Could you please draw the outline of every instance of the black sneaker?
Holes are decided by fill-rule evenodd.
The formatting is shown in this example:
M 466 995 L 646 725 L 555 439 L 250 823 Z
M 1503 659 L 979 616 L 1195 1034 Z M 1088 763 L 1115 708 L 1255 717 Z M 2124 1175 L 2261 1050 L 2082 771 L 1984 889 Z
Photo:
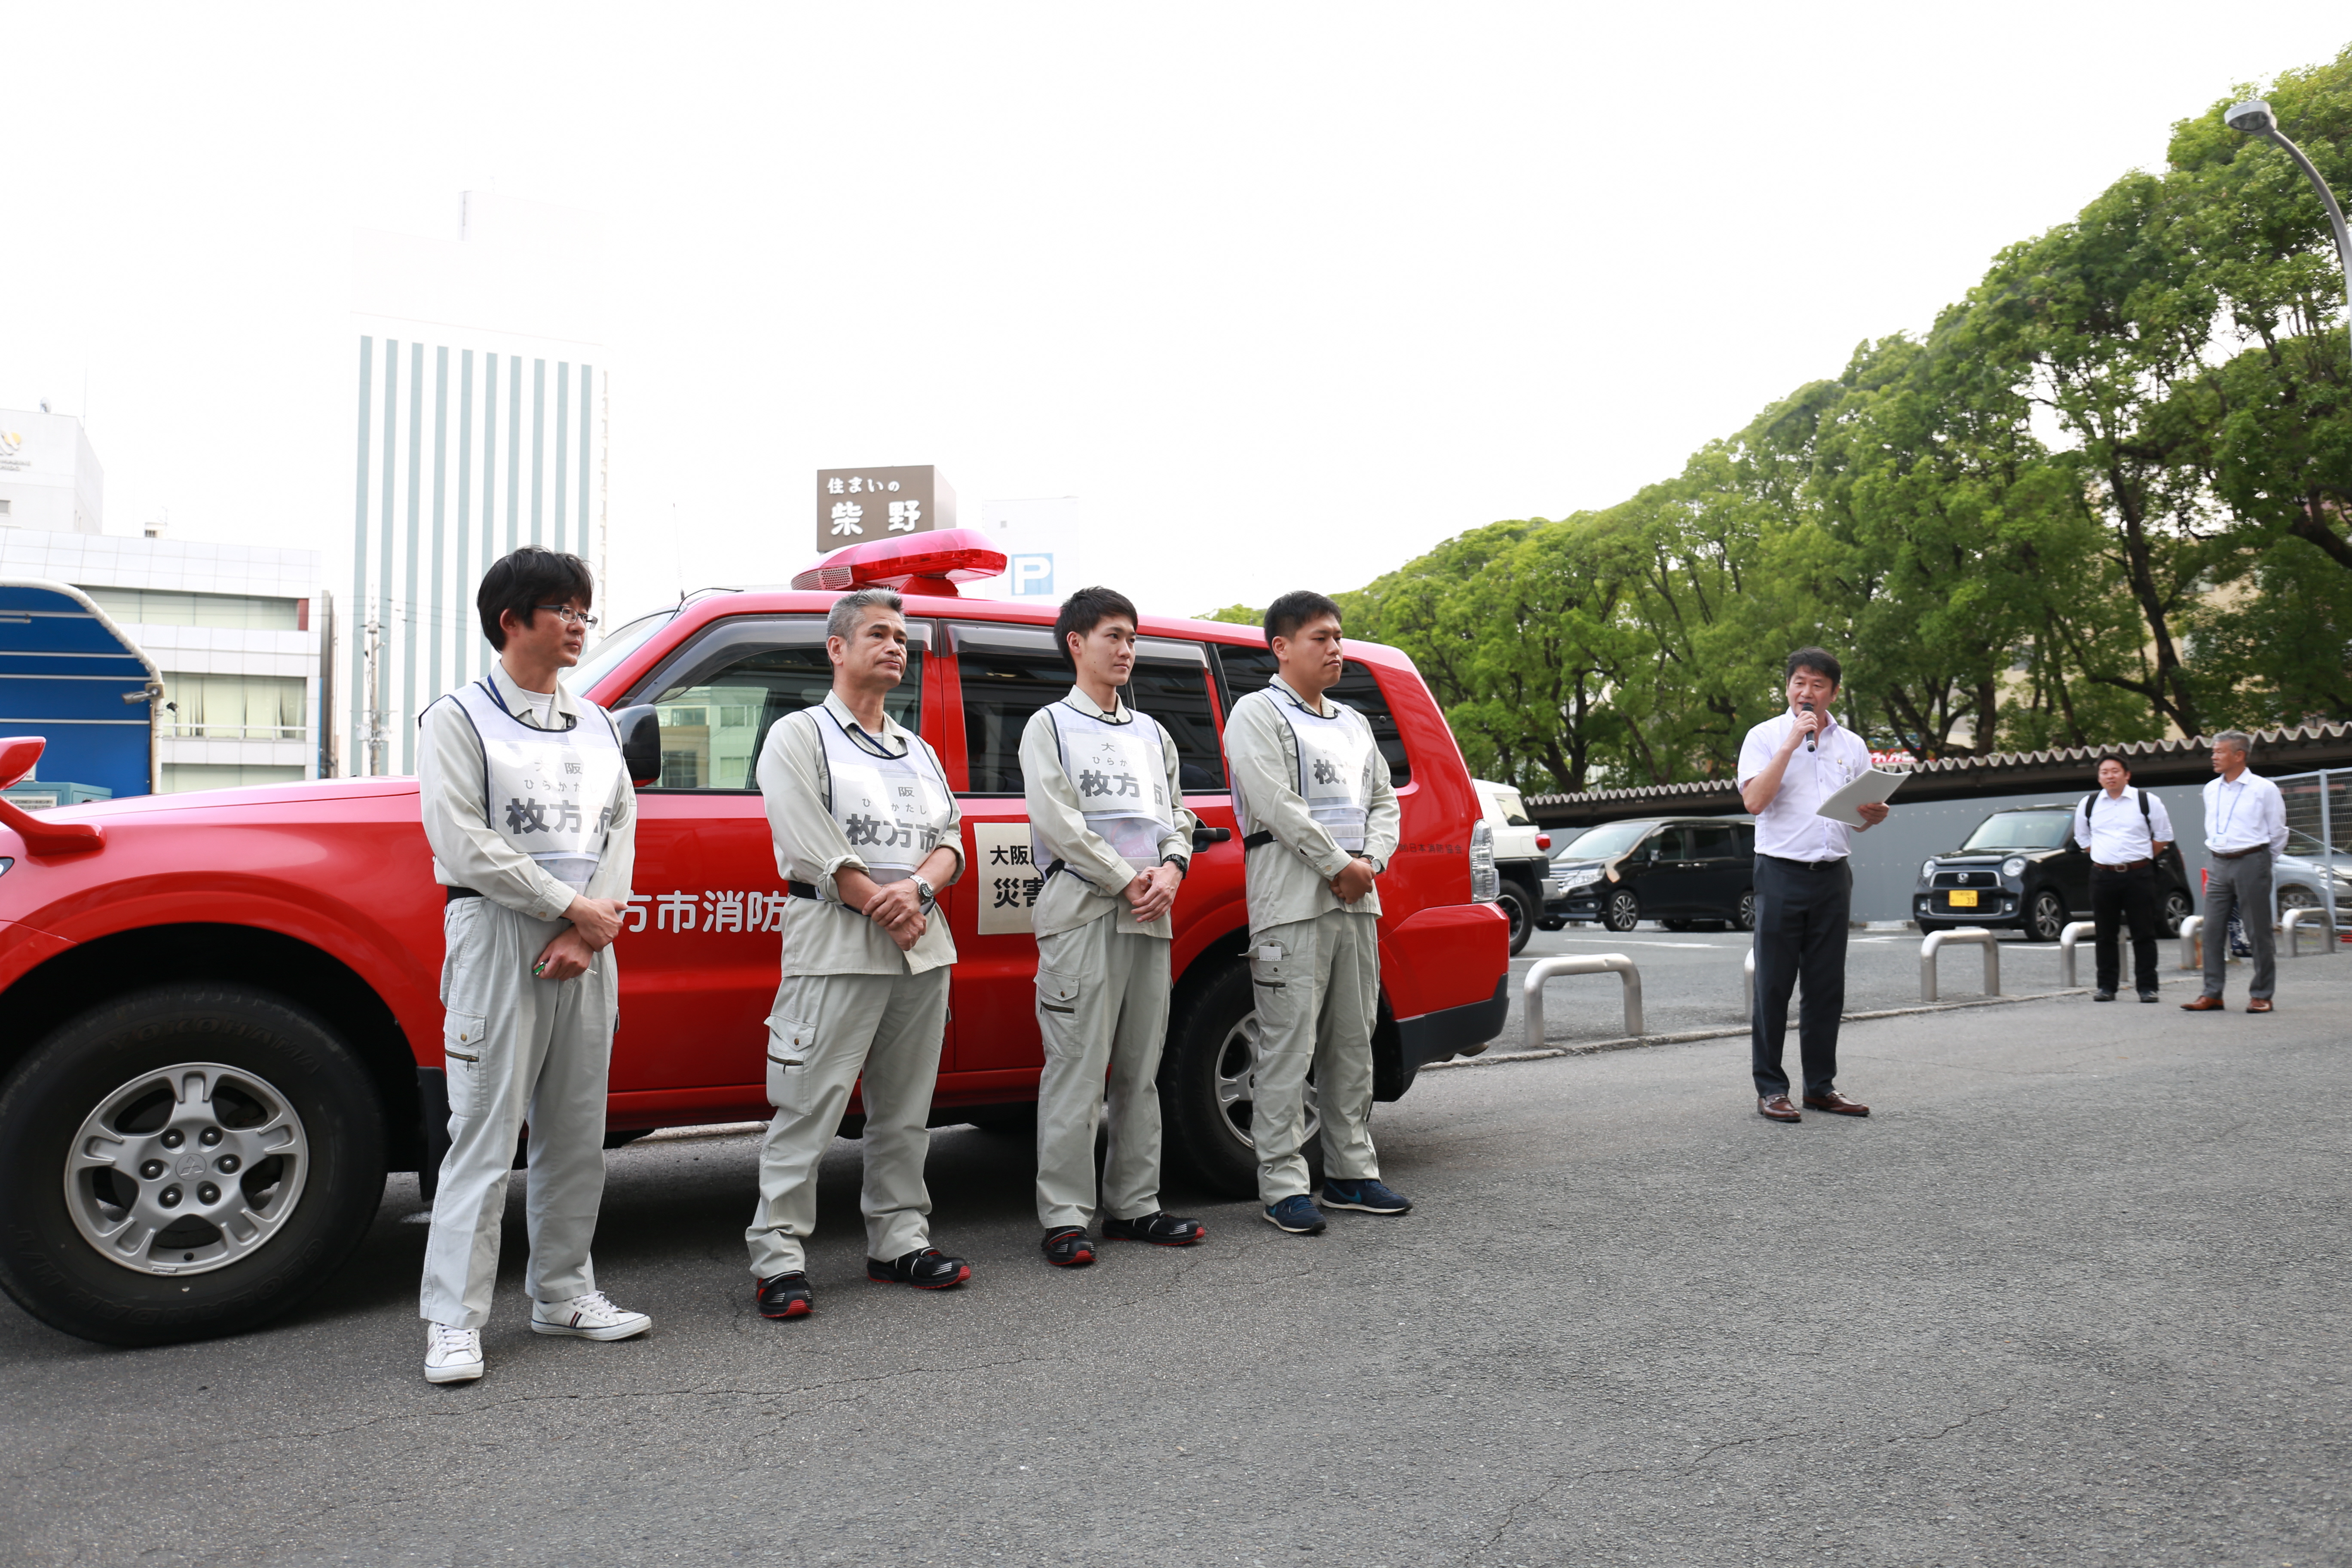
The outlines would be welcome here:
M 1325 1217 L 1306 1194 L 1294 1194 L 1266 1207 L 1263 1213 L 1267 1221 L 1286 1233 L 1299 1235 L 1318 1235 L 1326 1228 Z
M 1411 1211 L 1412 1202 L 1374 1178 L 1351 1181 L 1326 1181 L 1321 1198 L 1323 1207 L 1351 1210 L 1386 1215 L 1400 1215 Z
M 1041 1245 L 1047 1261 L 1056 1267 L 1066 1268 L 1089 1266 L 1096 1259 L 1087 1230 L 1078 1226 L 1064 1226 L 1046 1232 Z
M 925 1289 L 943 1289 L 959 1286 L 971 1279 L 971 1269 L 964 1260 L 944 1255 L 933 1247 L 904 1254 L 889 1262 L 868 1258 L 866 1267 L 869 1280 L 883 1283 L 901 1283 Z
M 763 1319 L 782 1320 L 809 1315 L 813 1310 L 813 1295 L 805 1272 L 795 1270 L 756 1281 L 756 1298 L 759 1310 Z
M 2111 1003 L 2116 999 L 2116 992 L 2111 989 L 2099 989 L 2095 991 L 2093 1001 L 2102 1003 Z
M 1131 1219 L 1105 1218 L 1103 1226 L 1104 1239 L 1126 1239 L 1166 1247 L 1182 1247 L 1195 1244 L 1206 1237 L 1205 1227 L 1195 1220 L 1157 1212 Z
M 2144 1004 L 2154 1004 L 2158 1002 L 2160 998 L 2158 990 L 2150 989 L 2138 992 L 2138 1001 Z

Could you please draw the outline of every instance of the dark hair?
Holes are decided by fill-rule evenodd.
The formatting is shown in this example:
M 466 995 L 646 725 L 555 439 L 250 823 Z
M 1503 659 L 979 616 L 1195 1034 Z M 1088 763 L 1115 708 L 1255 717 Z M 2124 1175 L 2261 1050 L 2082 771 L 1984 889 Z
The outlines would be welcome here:
M 500 624 L 501 611 L 512 611 L 523 626 L 532 626 L 538 605 L 578 604 L 583 609 L 593 606 L 593 583 L 589 567 L 580 557 L 528 544 L 494 562 L 485 574 L 477 593 L 477 606 L 484 635 L 494 649 L 504 649 L 505 634 Z
M 1276 599 L 1264 613 L 1264 630 L 1269 648 L 1276 637 L 1292 637 L 1303 626 L 1326 616 L 1338 620 L 1342 619 L 1339 606 L 1329 597 L 1311 591 L 1300 590 L 1286 594 Z
M 1784 668 L 1784 683 L 1792 679 L 1800 668 L 1808 668 L 1830 679 L 1833 687 L 1842 685 L 1842 668 L 1837 658 L 1824 648 L 1808 646 L 1795 650 L 1787 657 Z
M 1062 604 L 1054 630 L 1055 647 L 1075 673 L 1076 666 L 1066 641 L 1070 634 L 1087 637 L 1105 619 L 1121 616 L 1133 624 L 1139 622 L 1139 613 L 1130 599 L 1114 590 L 1097 585 L 1080 588 Z
M 2132 770 L 2128 760 L 2121 752 L 2108 751 L 2100 753 L 2095 760 L 2095 771 L 2111 760 L 2120 765 L 2128 777 Z

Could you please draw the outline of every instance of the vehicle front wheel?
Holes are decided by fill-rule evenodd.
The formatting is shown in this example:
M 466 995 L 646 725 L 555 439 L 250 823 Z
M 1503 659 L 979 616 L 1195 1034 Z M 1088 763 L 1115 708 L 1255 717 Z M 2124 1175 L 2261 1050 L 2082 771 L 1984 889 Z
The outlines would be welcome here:
M 1182 987 L 1172 1008 L 1159 1083 L 1168 1152 L 1199 1187 L 1225 1198 L 1252 1201 L 1257 1194 L 1257 1158 L 1251 1134 L 1259 1026 L 1250 969 L 1245 960 L 1230 958 L 1203 960 L 1216 967 L 1199 984 Z M 1320 1184 L 1319 1121 L 1316 1088 L 1310 1074 L 1305 1092 L 1303 1152 L 1308 1162 L 1310 1184 Z
M 1601 923 L 1611 931 L 1622 933 L 1634 930 L 1641 917 L 1639 899 L 1631 889 L 1620 889 L 1610 894 L 1605 901 Z
M 2193 902 L 2185 891 L 2176 889 L 2168 893 L 2164 900 L 2160 918 L 2163 931 L 2166 939 L 2178 939 L 2185 922 L 2194 912 Z
M 1565 928 L 1569 922 L 1564 918 L 1555 917 L 1546 917 L 1537 921 L 1537 929 L 1546 932 L 1555 932 Z
M 1756 902 L 1753 889 L 1743 890 L 1739 897 L 1733 922 L 1734 928 L 1741 931 L 1754 931 L 1756 922 Z
M 383 1196 L 386 1167 L 381 1109 L 370 1077 L 355 1056 L 313 1015 L 269 994 L 238 986 L 184 983 L 134 993 L 66 1024 L 19 1065 L 0 1093 L 0 1289 L 50 1327 L 102 1343 L 147 1345 L 247 1331 L 293 1307 L 327 1280 L 364 1236 Z
M 1533 898 L 1522 883 L 1507 878 L 1502 880 L 1497 904 L 1508 918 L 1508 952 L 1516 956 L 1525 946 L 1534 928 L 1535 913 L 1540 907 L 1540 900 Z
M 2038 942 L 2055 942 L 2062 934 L 2068 919 L 2065 902 L 2053 890 L 2044 888 L 2031 898 L 2022 924 L 2027 939 Z

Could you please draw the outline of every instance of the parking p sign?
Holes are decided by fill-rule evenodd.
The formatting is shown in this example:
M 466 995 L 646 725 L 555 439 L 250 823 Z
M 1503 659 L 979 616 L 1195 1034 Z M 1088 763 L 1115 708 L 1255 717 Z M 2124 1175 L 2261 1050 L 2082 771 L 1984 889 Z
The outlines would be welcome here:
M 1013 597 L 1051 597 L 1054 593 L 1054 557 L 1052 553 L 1012 554 L 1008 560 L 1009 594 Z

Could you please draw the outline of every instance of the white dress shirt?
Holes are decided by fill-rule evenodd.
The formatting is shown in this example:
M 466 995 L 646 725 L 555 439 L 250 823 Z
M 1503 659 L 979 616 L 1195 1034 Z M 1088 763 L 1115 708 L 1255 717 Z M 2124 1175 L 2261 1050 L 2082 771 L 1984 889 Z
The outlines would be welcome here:
M 2203 786 L 2206 845 L 2209 854 L 2232 854 L 2268 845 L 2273 861 L 2285 851 L 2287 837 L 2283 796 L 2275 784 L 2247 770 L 2234 783 L 2217 775 Z
M 2092 861 L 2099 866 L 2120 867 L 2137 860 L 2155 858 L 2155 842 L 2173 842 L 2172 828 L 2160 798 L 2147 794 L 2147 815 L 2143 818 L 2139 801 L 2144 792 L 2126 784 L 2118 796 L 2110 797 L 2102 787 L 2087 805 L 2078 802 L 2074 816 L 2074 838 L 2088 848 Z
M 1822 710 L 1823 723 L 1810 752 L 1801 742 L 1786 765 L 1779 791 L 1770 804 L 1757 816 L 1756 850 L 1760 854 L 1810 862 L 1843 858 L 1850 853 L 1848 826 L 1816 814 L 1822 802 L 1871 768 L 1868 744 Z M 1795 721 L 1792 714 L 1785 712 L 1753 727 L 1743 741 L 1736 781 L 1742 787 L 1767 769 Z

